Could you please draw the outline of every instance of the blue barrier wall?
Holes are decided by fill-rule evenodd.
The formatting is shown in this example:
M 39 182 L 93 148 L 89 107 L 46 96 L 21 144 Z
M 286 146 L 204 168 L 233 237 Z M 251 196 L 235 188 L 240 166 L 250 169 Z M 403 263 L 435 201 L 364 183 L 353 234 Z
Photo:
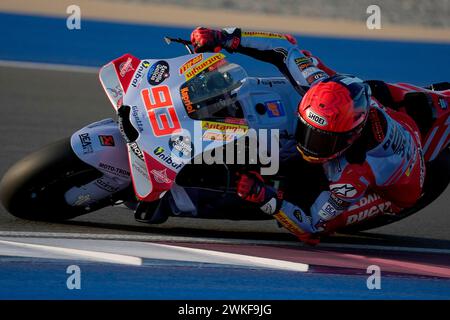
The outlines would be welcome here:
M 82 19 L 81 30 L 68 31 L 65 18 L 54 18 L 0 13 L 0 59 L 91 66 L 100 66 L 127 52 L 142 58 L 168 58 L 187 53 L 183 47 L 175 44 L 168 46 L 163 40 L 163 35 L 178 36 L 189 39 L 191 29 L 151 25 L 105 22 Z M 442 81 L 450 81 L 450 44 L 390 41 L 321 37 L 296 34 L 300 47 L 310 50 L 339 72 L 355 74 L 365 79 L 382 79 L 388 81 L 403 81 L 422 85 Z M 279 74 L 272 66 L 235 54 L 229 59 L 245 66 L 250 75 L 259 75 L 263 76 Z

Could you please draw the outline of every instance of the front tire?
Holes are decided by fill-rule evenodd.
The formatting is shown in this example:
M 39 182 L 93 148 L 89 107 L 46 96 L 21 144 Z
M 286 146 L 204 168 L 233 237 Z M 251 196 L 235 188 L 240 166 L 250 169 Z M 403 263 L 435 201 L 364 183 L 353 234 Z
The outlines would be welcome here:
M 93 211 L 94 208 L 87 209 L 83 207 L 70 206 L 65 202 L 64 193 L 74 186 L 80 186 L 102 176 L 101 172 L 81 161 L 72 150 L 69 137 L 43 148 L 27 156 L 12 166 L 6 173 L 0 183 L 0 201 L 9 213 L 17 217 L 30 220 L 53 221 L 63 221 Z

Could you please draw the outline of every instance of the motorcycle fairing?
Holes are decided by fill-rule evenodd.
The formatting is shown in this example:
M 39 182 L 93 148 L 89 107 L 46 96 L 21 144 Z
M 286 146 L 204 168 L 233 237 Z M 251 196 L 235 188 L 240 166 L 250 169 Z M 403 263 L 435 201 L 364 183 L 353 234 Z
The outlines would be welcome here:
M 99 78 L 104 90 L 113 106 L 116 112 L 120 105 L 124 95 L 127 91 L 132 79 L 135 78 L 134 74 L 137 69 L 141 65 L 141 61 L 137 58 L 129 54 L 125 54 L 117 59 L 102 67 L 99 73 Z
M 107 176 L 118 179 L 126 183 L 130 181 L 130 173 L 128 163 L 128 159 L 126 155 L 126 145 L 119 130 L 116 122 L 112 119 L 106 119 L 91 124 L 75 132 L 71 137 L 71 146 L 74 152 L 81 160 L 102 172 Z
M 117 110 L 120 104 L 131 106 L 129 121 L 139 134 L 136 140 L 127 144 L 130 171 L 137 197 L 142 200 L 151 201 L 163 196 L 166 191 L 170 189 L 178 172 L 192 159 L 204 152 L 223 145 L 224 141 L 210 141 L 202 139 L 204 131 L 202 121 L 190 119 L 181 97 L 180 86 L 203 71 L 225 58 L 224 54 L 210 54 L 206 53 L 197 55 L 187 55 L 172 59 L 146 59 L 140 60 L 128 55 L 119 58 L 102 68 L 100 72 L 100 80 L 113 106 Z M 187 146 L 182 141 L 192 144 L 188 157 L 179 152 L 173 152 L 175 144 Z M 116 97 L 113 89 L 119 85 L 122 90 L 122 97 Z M 245 129 L 237 134 L 232 138 L 239 138 L 245 134 Z

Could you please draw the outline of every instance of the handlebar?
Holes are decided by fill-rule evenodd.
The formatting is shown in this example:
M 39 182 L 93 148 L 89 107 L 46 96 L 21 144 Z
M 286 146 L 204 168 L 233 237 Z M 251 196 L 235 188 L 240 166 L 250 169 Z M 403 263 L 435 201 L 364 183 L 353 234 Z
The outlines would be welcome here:
M 173 38 L 166 36 L 164 38 L 165 42 L 169 45 L 173 42 L 179 43 L 184 45 L 190 54 L 193 54 L 194 52 L 194 51 L 191 47 L 191 41 L 180 38 Z

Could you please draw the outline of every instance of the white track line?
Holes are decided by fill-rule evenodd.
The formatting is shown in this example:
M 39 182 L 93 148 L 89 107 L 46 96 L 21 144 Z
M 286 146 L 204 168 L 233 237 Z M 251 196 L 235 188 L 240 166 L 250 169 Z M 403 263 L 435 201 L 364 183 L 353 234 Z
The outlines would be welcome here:
M 98 74 L 100 67 L 91 67 L 76 65 L 56 64 L 48 63 L 32 62 L 18 61 L 0 60 L 0 67 L 7 67 L 23 69 L 47 70 L 52 71 L 70 72 L 85 73 L 94 74 Z
M 0 237 L 22 237 L 45 238 L 66 238 L 81 239 L 118 240 L 141 241 L 170 242 L 210 243 L 220 244 L 267 245 L 279 245 L 297 247 L 304 247 L 304 244 L 298 241 L 287 241 L 259 240 L 237 239 L 215 238 L 192 237 L 176 236 L 154 235 L 137 235 L 115 234 L 98 234 L 76 233 L 39 232 L 15 231 L 0 231 Z M 372 250 L 423 253 L 450 254 L 450 249 L 444 249 L 409 247 L 389 246 L 373 245 L 347 244 L 333 243 L 322 243 L 317 246 L 318 249 L 336 248 L 347 249 Z
M 22 248 L 35 250 L 45 252 L 60 254 L 65 255 L 73 259 L 74 257 L 87 259 L 92 260 L 99 262 L 103 262 L 129 265 L 138 266 L 142 266 L 142 259 L 137 257 L 115 254 L 93 251 L 84 250 L 67 248 L 44 245 L 33 244 L 18 242 L 0 240 L 0 244 Z
M 161 244 L 151 244 L 154 246 L 173 250 L 180 251 L 180 253 L 197 254 L 205 255 L 218 258 L 229 259 L 234 262 L 235 261 L 241 262 L 247 264 L 251 266 L 274 269 L 289 271 L 303 272 L 307 272 L 309 268 L 309 264 L 291 262 L 289 261 L 274 259 L 264 258 L 246 255 L 222 252 L 210 250 L 191 248 L 183 247 Z

